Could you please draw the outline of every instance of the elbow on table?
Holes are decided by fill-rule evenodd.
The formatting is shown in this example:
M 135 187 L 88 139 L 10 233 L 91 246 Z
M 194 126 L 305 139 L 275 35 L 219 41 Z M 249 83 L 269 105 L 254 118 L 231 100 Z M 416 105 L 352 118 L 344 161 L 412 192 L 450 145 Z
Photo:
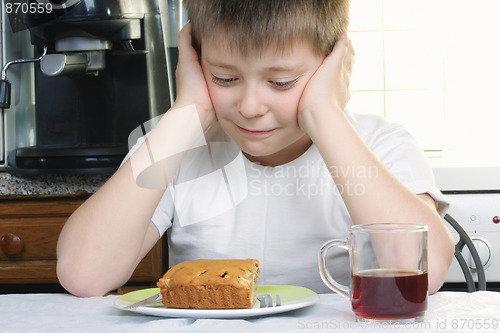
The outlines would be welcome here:
M 448 238 L 443 239 L 443 247 L 441 255 L 435 262 L 435 264 L 429 270 L 431 275 L 429 275 L 429 294 L 433 294 L 439 291 L 445 281 L 448 271 L 453 260 L 454 259 L 455 247 L 451 233 Z
M 112 289 L 106 290 L 103 282 L 96 279 L 95 274 L 93 274 L 88 270 L 78 269 L 71 265 L 65 265 L 62 261 L 57 261 L 57 275 L 59 282 L 63 288 L 74 296 L 85 297 L 104 296 L 108 291 Z
M 444 283 L 444 279 L 438 279 L 440 280 L 435 279 L 433 280 L 429 280 L 428 289 L 428 294 L 431 295 L 437 293 L 440 289 Z

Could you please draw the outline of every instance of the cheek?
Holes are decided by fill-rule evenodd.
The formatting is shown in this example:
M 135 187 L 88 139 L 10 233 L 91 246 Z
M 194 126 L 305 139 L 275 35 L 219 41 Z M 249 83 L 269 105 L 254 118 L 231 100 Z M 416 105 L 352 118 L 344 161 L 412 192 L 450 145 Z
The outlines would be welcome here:
M 230 101 L 228 99 L 227 92 L 224 92 L 224 89 L 217 85 L 212 81 L 212 76 L 209 71 L 203 68 L 205 79 L 210 97 L 217 117 L 220 118 L 222 117 L 224 112 L 227 108 Z
M 274 106 L 275 114 L 283 122 L 290 124 L 294 123 L 298 125 L 298 106 L 301 94 L 301 90 L 297 92 L 292 94 L 288 94 L 285 98 L 276 98 Z
M 209 83 L 208 88 L 211 100 L 215 110 L 215 112 L 218 118 L 224 116 L 228 111 L 232 102 L 229 97 L 230 95 L 223 91 L 224 90 L 217 86 Z

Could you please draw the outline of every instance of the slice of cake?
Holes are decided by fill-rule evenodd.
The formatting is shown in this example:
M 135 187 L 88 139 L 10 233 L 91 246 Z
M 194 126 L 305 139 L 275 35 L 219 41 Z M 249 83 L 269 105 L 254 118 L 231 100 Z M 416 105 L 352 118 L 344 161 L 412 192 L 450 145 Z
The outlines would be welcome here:
M 166 307 L 179 308 L 208 309 L 221 309 L 252 308 L 255 302 L 258 276 L 260 272 L 259 267 L 259 261 L 254 259 L 226 259 L 214 260 L 198 259 L 200 260 L 185 261 L 169 269 L 157 284 L 162 296 L 162 302 Z

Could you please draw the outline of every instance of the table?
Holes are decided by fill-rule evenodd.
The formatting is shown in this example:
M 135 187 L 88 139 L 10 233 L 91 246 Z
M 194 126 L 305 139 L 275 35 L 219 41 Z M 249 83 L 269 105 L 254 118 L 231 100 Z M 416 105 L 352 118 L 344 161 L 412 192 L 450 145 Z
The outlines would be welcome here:
M 225 333 L 262 332 L 500 332 L 500 292 L 480 291 L 475 293 L 455 292 L 440 292 L 429 297 L 429 305 L 424 322 L 404 325 L 392 323 L 380 324 L 371 324 L 356 323 L 348 301 L 336 294 L 321 294 L 319 302 L 312 306 L 290 312 L 266 317 L 239 319 L 198 319 L 153 317 L 120 310 L 112 306 L 116 296 L 80 298 L 65 294 L 16 294 L 0 295 L 0 332 L 96 332 L 100 333 L 111 332 L 204 332 L 221 332 Z

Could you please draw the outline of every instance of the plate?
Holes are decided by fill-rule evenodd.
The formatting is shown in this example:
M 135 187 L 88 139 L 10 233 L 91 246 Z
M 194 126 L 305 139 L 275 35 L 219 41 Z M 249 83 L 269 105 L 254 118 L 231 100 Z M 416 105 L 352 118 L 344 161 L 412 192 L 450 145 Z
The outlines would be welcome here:
M 114 305 L 119 309 L 149 315 L 167 317 L 211 318 L 238 318 L 258 316 L 264 316 L 286 312 L 306 307 L 315 304 L 319 299 L 319 295 L 309 289 L 298 286 L 284 286 L 259 286 L 257 289 L 257 295 L 266 294 L 271 294 L 274 302 L 276 298 L 276 294 L 279 294 L 282 304 L 281 306 L 265 308 L 260 308 L 260 302 L 257 301 L 253 308 L 247 309 L 187 309 L 169 308 L 164 306 L 161 301 L 133 309 L 125 309 L 126 306 L 147 298 L 160 292 L 159 288 L 152 288 L 135 291 L 122 295 L 115 300 Z

